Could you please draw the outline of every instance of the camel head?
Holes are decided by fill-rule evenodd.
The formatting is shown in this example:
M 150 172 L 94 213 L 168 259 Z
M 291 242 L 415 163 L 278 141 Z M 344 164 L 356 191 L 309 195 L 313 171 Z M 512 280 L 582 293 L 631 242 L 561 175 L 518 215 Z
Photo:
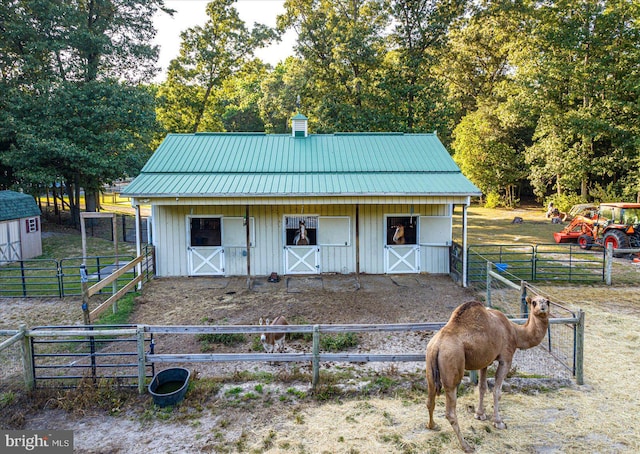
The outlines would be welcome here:
M 530 310 L 533 315 L 539 318 L 548 318 L 550 315 L 550 302 L 547 298 L 537 295 L 533 297 L 527 296 L 526 300 L 530 307 Z

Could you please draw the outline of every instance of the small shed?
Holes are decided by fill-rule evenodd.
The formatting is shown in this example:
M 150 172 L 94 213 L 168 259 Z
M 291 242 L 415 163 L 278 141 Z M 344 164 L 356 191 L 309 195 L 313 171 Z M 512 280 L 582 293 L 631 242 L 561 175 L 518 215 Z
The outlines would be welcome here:
M 40 210 L 34 198 L 30 195 L 3 189 L 0 193 L 0 263 L 10 261 L 24 260 L 36 257 L 42 254 Z
M 332 273 L 449 273 L 449 255 L 452 242 L 452 220 L 455 205 L 463 207 L 463 228 L 466 236 L 466 210 L 472 197 L 482 194 L 462 173 L 435 134 L 359 133 L 309 134 L 306 116 L 299 114 L 292 118 L 292 134 L 223 133 L 169 134 L 146 164 L 139 175 L 121 194 L 131 198 L 134 206 L 151 204 L 153 243 L 156 247 L 157 273 L 161 276 L 235 275 L 264 276 L 274 272 L 285 275 Z

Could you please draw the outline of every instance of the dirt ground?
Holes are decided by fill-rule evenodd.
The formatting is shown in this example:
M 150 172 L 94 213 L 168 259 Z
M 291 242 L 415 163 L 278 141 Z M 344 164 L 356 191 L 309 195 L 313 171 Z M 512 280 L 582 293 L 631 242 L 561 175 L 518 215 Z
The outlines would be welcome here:
M 358 375 L 348 366 L 330 365 L 335 372 L 344 371 L 352 390 L 310 397 L 310 383 L 295 380 L 291 365 L 283 364 L 206 366 L 201 363 L 189 367 L 199 379 L 224 375 L 233 377 L 218 387 L 189 391 L 183 404 L 167 411 L 154 407 L 148 395 L 133 398 L 115 408 L 76 408 L 50 404 L 24 410 L 19 419 L 2 409 L 0 428 L 74 430 L 75 453 L 129 453 L 152 452 L 191 453 L 220 452 L 283 453 L 394 453 L 461 452 L 444 415 L 444 396 L 438 399 L 435 418 L 442 430 L 428 431 L 423 364 L 407 363 L 403 371 L 382 364 L 372 378 L 358 389 Z M 458 413 L 463 434 L 481 453 L 634 453 L 640 450 L 637 378 L 640 374 L 638 286 L 610 288 L 594 287 L 545 288 L 574 309 L 580 307 L 587 312 L 585 351 L 585 384 L 568 386 L 560 389 L 502 393 L 501 412 L 509 429 L 500 432 L 466 411 L 477 404 L 477 392 L 464 394 L 458 400 Z M 455 306 L 476 296 L 471 290 L 460 288 L 446 276 L 404 275 L 400 276 L 362 276 L 359 281 L 352 276 L 305 277 L 285 278 L 274 284 L 258 278 L 248 290 L 246 278 L 216 278 L 158 279 L 149 283 L 137 300 L 133 322 L 158 325 L 201 324 L 254 324 L 262 317 L 284 314 L 290 319 L 310 323 L 378 323 L 446 321 Z M 0 328 L 52 324 L 80 324 L 82 317 L 78 300 L 6 300 L 0 300 Z M 391 334 L 361 337 L 357 351 L 423 352 L 430 333 L 408 333 L 402 337 Z M 177 336 L 159 338 L 156 353 L 199 351 L 198 341 Z M 307 349 L 306 343 L 288 342 L 287 352 Z M 385 382 L 391 376 L 397 385 L 386 393 Z M 285 380 L 272 381 L 259 373 L 268 372 Z M 236 348 L 248 352 L 251 341 Z M 242 375 L 250 366 L 252 375 Z

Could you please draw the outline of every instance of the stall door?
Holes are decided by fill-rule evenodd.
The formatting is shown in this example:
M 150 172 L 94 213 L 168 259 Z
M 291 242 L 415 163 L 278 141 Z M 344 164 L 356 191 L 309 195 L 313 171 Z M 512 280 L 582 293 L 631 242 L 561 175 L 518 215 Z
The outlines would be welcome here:
M 420 273 L 420 247 L 418 243 L 418 218 L 414 216 L 387 216 L 385 223 L 386 233 L 384 251 L 384 257 L 385 273 L 389 274 L 402 273 Z
M 318 222 L 318 216 L 285 216 L 284 223 L 285 246 L 284 251 L 285 274 L 320 274 L 320 248 L 317 244 Z
M 224 249 L 222 246 L 222 225 L 220 217 L 189 217 L 188 222 L 189 234 L 188 259 L 189 275 L 194 276 L 205 276 L 224 275 L 225 271 Z

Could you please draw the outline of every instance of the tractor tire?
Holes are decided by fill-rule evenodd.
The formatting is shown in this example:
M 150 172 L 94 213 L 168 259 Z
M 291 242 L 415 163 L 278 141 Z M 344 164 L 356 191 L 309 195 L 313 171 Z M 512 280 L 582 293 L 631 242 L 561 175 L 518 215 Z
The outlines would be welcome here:
M 592 247 L 594 242 L 592 237 L 591 236 L 586 234 L 583 234 L 578 237 L 577 242 L 580 248 L 584 250 L 590 250 Z
M 630 241 L 628 236 L 624 232 L 617 230 L 609 230 L 604 234 L 603 239 L 603 246 L 606 250 L 610 243 L 614 249 L 628 249 Z M 626 254 L 622 253 L 614 253 L 614 257 L 622 257 Z

